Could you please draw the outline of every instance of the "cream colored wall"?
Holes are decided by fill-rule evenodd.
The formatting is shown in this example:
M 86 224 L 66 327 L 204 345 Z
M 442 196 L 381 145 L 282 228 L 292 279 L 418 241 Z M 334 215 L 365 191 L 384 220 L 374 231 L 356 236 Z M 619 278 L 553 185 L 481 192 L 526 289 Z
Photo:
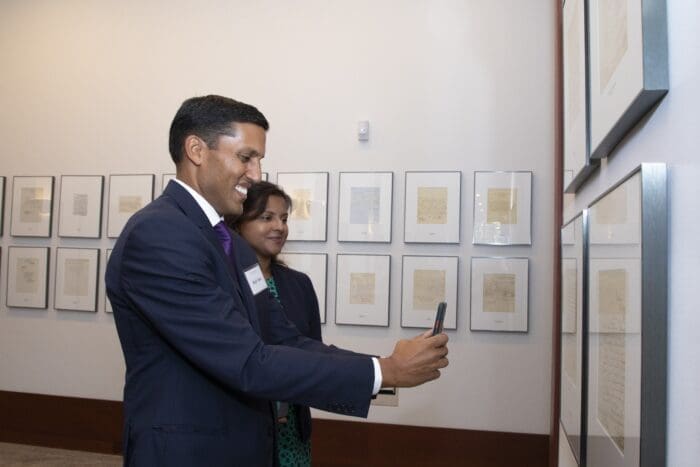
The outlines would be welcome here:
M 439 381 L 400 393 L 400 408 L 373 407 L 369 420 L 377 422 L 547 434 L 550 414 L 552 211 L 554 116 L 554 14 L 551 0 L 483 2 L 412 0 L 358 0 L 351 2 L 269 0 L 256 2 L 210 0 L 194 3 L 181 1 L 119 2 L 6 0 L 0 4 L 0 130 L 2 173 L 10 182 L 13 175 L 155 173 L 158 194 L 161 174 L 174 171 L 167 153 L 167 129 L 176 109 L 186 97 L 216 92 L 258 105 L 272 123 L 263 169 L 274 175 L 279 171 L 330 171 L 328 242 L 289 245 L 289 250 L 329 253 L 328 322 L 323 329 L 326 341 L 371 353 L 389 354 L 396 339 L 415 335 L 415 330 L 400 328 L 401 256 L 405 254 L 460 255 L 458 330 L 449 332 L 451 365 Z M 120 400 L 124 366 L 111 315 L 104 313 L 104 285 L 99 286 L 99 313 L 56 312 L 52 307 L 54 271 L 51 267 L 49 310 L 19 310 L 0 305 L 0 389 Z M 471 246 L 473 170 L 533 170 L 533 245 L 529 247 L 477 247 Z M 530 257 L 529 333 L 523 334 L 469 332 L 469 257 L 485 255 Z M 403 187 L 405 170 L 462 170 L 462 228 L 460 245 L 407 245 L 403 243 Z M 393 242 L 389 245 L 340 244 L 336 241 L 338 172 L 357 170 L 394 171 Z M 338 326 L 334 325 L 336 253 L 391 253 L 390 328 Z M 56 246 L 112 247 L 112 240 L 31 239 L 10 237 L 7 199 L 2 250 L 11 245 L 35 245 Z M 358 119 L 371 121 L 371 142 L 360 144 L 355 135 Z M 5 296 L 7 261 L 4 253 L 0 270 L 0 295 Z M 314 416 L 335 417 L 318 411 Z
M 601 166 L 577 195 L 569 198 L 565 218 L 584 208 L 599 195 L 643 162 L 665 162 L 668 168 L 669 230 L 668 272 L 668 381 L 667 466 L 689 467 L 698 465 L 700 449 L 697 441 L 700 437 L 700 407 L 697 396 L 700 392 L 700 347 L 697 336 L 700 323 L 697 292 L 698 276 L 697 272 L 700 265 L 700 212 L 698 200 L 700 173 L 700 159 L 698 155 L 698 130 L 700 126 L 700 32 L 697 27 L 697 19 L 700 15 L 700 4 L 691 0 L 667 0 L 669 49 L 670 91 L 661 103 L 631 134 Z M 560 443 L 560 451 L 567 448 L 565 441 Z M 568 456 L 560 453 L 560 459 Z

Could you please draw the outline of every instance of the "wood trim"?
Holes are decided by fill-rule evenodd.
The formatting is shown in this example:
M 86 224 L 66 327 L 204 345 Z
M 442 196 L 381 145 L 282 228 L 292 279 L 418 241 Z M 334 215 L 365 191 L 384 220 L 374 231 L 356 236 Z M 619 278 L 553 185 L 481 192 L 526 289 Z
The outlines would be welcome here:
M 56 396 L 4 391 L 0 391 L 0 441 L 113 454 L 120 453 L 121 447 L 123 417 L 121 402 Z
M 563 47 L 562 42 L 563 12 L 561 0 L 554 0 L 555 22 L 554 87 L 555 91 L 554 102 L 554 156 L 553 164 L 554 170 L 553 196 L 554 202 L 554 226 L 553 258 L 552 297 L 552 330 L 551 409 L 549 447 L 549 467 L 558 467 L 559 424 L 560 412 L 560 349 L 561 343 L 560 326 L 561 252 L 560 235 L 563 218 L 563 91 Z
M 397 466 L 408 467 L 417 466 L 446 467 L 451 466 L 472 467 L 541 467 L 547 465 L 548 447 L 548 435 L 495 432 L 439 428 L 315 419 L 312 437 L 312 458 L 315 467 L 368 466 Z
M 312 440 L 314 466 L 325 467 L 358 466 L 388 466 L 399 465 L 405 467 L 429 465 L 433 467 L 449 466 L 510 467 L 541 467 L 547 464 L 549 436 L 544 435 L 495 432 L 315 419 Z M 115 454 L 121 453 L 122 402 L 0 391 L 0 441 Z

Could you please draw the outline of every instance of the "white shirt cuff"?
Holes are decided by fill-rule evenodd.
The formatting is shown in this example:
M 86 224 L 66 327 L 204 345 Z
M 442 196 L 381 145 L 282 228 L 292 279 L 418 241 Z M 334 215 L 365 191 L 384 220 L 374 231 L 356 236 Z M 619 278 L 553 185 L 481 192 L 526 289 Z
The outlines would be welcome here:
M 383 379 L 379 362 L 376 357 L 372 357 L 372 360 L 374 368 L 374 384 L 373 388 L 372 395 L 377 395 L 382 386 Z

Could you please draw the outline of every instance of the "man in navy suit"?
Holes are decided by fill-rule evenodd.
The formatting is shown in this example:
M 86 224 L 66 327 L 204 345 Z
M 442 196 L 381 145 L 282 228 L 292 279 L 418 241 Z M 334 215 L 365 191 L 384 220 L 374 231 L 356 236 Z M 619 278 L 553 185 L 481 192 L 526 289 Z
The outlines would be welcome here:
M 447 366 L 447 335 L 429 337 L 427 333 L 410 340 L 400 340 L 389 358 L 373 358 L 330 347 L 300 335 L 268 291 L 253 250 L 221 222 L 223 216 L 240 214 L 248 186 L 260 179 L 260 160 L 264 157 L 267 121 L 255 107 L 220 96 L 207 96 L 184 101 L 170 128 L 170 153 L 176 165 L 177 179 L 168 185 L 161 196 L 131 217 L 117 241 L 107 266 L 106 285 L 126 363 L 124 447 L 124 464 L 132 466 L 274 466 L 274 421 L 271 400 L 283 400 L 344 414 L 366 417 L 372 395 L 384 386 L 412 387 L 439 377 L 439 369 Z M 265 331 L 261 330 L 257 307 L 266 306 Z

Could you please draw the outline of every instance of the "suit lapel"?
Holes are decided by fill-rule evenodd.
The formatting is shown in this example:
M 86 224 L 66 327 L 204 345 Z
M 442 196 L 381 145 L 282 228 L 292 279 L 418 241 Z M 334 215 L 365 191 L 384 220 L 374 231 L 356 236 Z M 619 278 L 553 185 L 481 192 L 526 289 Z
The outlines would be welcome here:
M 217 234 L 204 213 L 192 196 L 181 186 L 178 183 L 170 181 L 163 193 L 164 196 L 170 196 L 182 210 L 185 214 L 200 230 L 208 242 L 215 248 L 226 265 L 229 275 L 229 279 L 228 284 L 221 284 L 227 288 L 231 287 L 243 305 L 242 311 L 259 334 L 259 326 L 256 319 L 251 318 L 256 315 L 255 308 L 251 308 L 249 302 L 246 298 L 243 285 L 240 281 L 245 280 L 237 270 L 242 271 L 235 263 L 234 253 L 236 246 L 235 237 L 233 240 L 232 257 L 228 257 L 225 252 Z M 232 231 L 232 237 L 236 235 Z

